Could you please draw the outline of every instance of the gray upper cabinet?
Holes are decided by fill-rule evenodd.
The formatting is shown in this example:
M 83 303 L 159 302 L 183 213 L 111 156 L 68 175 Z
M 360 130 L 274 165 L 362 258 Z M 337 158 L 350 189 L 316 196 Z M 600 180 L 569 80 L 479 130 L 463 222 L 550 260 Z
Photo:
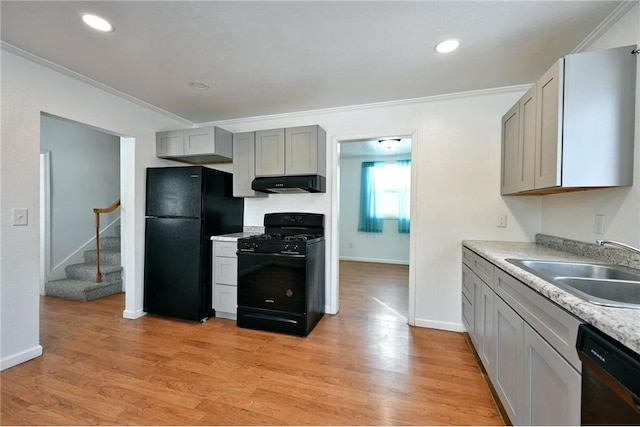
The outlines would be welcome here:
M 525 94 L 502 118 L 502 165 L 501 194 L 511 194 L 533 188 L 534 184 L 534 170 L 536 127 L 536 86 L 528 90 Z
M 285 174 L 285 129 L 274 129 L 272 130 L 264 130 L 255 132 L 255 176 L 281 176 Z
M 326 176 L 326 132 L 320 127 L 316 125 L 261 131 L 255 132 L 255 173 L 256 177 L 292 175 L 313 175 L 317 174 Z
M 268 197 L 267 193 L 252 191 L 251 184 L 255 176 L 255 132 L 246 132 L 233 134 L 233 197 Z
M 558 60 L 502 119 L 502 162 L 501 194 L 544 194 L 606 187 L 629 186 L 633 184 L 633 170 L 635 114 L 636 57 L 631 53 L 635 45 L 605 50 L 572 54 Z
M 232 133 L 218 127 L 207 127 L 201 128 L 158 132 L 156 134 L 156 157 L 165 158 L 191 164 L 224 163 L 232 161 L 233 152 L 232 143 Z

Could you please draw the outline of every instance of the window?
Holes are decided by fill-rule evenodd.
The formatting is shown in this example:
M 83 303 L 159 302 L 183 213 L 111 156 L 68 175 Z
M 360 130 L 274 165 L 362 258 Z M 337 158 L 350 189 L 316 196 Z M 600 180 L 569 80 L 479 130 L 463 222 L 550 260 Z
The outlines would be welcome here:
M 410 177 L 410 160 L 400 160 L 394 163 L 374 162 L 363 162 L 362 170 L 360 218 L 358 230 L 368 232 L 382 232 L 383 219 L 398 219 L 398 233 L 409 233 Z

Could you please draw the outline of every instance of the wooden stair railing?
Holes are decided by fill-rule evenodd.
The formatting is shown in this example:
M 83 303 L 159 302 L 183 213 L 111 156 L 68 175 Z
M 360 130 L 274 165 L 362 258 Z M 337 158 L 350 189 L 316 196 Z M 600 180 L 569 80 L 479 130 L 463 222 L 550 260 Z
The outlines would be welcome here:
M 99 241 L 100 219 L 100 214 L 113 212 L 117 208 L 120 206 L 120 198 L 113 203 L 113 204 L 106 208 L 94 208 L 93 211 L 95 215 L 96 237 L 96 252 L 96 283 L 102 282 L 102 276 L 100 270 L 100 245 Z

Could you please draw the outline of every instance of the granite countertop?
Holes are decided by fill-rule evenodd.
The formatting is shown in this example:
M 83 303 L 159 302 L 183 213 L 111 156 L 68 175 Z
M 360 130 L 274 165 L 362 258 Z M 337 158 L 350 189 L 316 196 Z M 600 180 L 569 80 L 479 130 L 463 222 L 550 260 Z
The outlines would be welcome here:
M 211 236 L 211 241 L 230 241 L 234 242 L 241 238 L 249 237 L 255 235 L 261 234 L 263 233 L 252 231 L 243 231 L 245 232 L 240 232 L 222 235 L 215 235 Z
M 640 355 L 640 309 L 606 307 L 590 303 L 575 296 L 565 291 L 553 284 L 506 261 L 507 258 L 533 259 L 561 261 L 583 261 L 603 263 L 603 261 L 549 248 L 540 244 L 533 243 L 486 241 L 469 241 L 463 241 L 463 245 L 494 264 L 498 267 L 585 322 L 590 324 L 623 344 Z

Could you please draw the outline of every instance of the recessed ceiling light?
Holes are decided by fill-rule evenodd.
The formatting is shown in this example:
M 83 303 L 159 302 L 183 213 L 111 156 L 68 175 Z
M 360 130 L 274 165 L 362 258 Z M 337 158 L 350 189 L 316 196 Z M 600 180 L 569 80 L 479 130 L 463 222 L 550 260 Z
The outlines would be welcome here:
M 452 39 L 448 39 L 438 43 L 435 47 L 436 52 L 441 53 L 449 53 L 455 50 L 459 47 L 460 43 L 458 40 Z
M 90 14 L 85 14 L 81 17 L 85 24 L 99 31 L 104 32 L 110 32 L 114 31 L 113 25 L 106 20 L 98 16 Z
M 209 89 L 209 85 L 203 82 L 197 81 L 191 81 L 193 82 L 189 82 L 189 86 L 197 90 L 207 90 Z

